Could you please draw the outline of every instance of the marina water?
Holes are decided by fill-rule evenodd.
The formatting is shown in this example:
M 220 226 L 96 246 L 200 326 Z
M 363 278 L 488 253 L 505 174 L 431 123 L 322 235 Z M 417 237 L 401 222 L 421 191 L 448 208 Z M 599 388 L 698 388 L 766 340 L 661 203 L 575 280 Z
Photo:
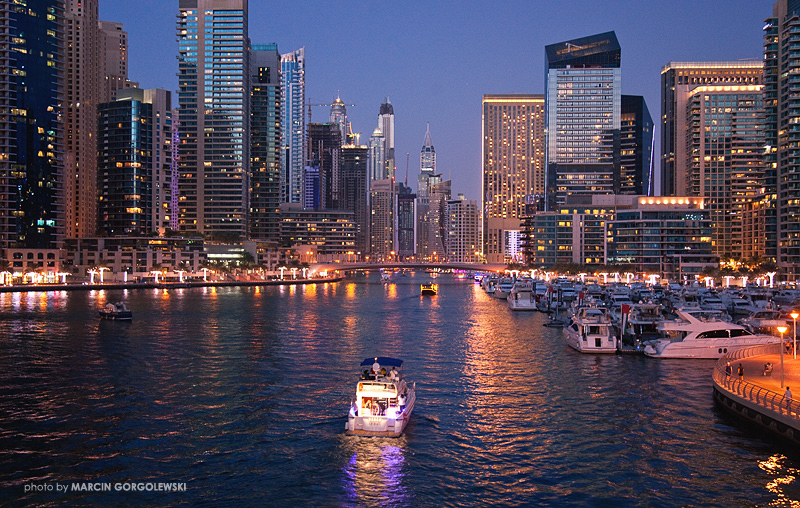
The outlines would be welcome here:
M 197 288 L 0 294 L 0 494 L 3 506 L 412 506 L 789 506 L 800 501 L 800 453 L 744 425 L 713 406 L 710 361 L 659 360 L 627 355 L 582 355 L 565 346 L 560 329 L 544 327 L 546 316 L 536 312 L 510 312 L 504 302 L 491 298 L 471 281 L 439 276 L 437 297 L 420 297 L 420 283 L 430 281 L 426 273 L 412 273 L 382 285 L 377 273 L 328 284 L 297 286 Z M 343 429 L 362 359 L 377 355 L 402 358 L 407 379 L 417 382 L 417 404 L 405 434 L 398 439 L 346 437 Z M 131 323 L 100 321 L 96 309 L 122 299 L 135 314 Z M 185 492 L 156 491 L 158 483 L 185 484 Z

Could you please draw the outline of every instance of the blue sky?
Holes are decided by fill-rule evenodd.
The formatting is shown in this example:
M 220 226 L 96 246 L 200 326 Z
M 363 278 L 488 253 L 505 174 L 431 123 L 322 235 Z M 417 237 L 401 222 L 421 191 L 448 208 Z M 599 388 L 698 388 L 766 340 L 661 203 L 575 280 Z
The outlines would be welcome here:
M 606 1 L 575 0 L 570 2 L 514 1 L 312 1 L 273 2 L 249 0 L 250 39 L 254 43 L 276 42 L 282 54 L 305 45 L 307 99 L 313 102 L 331 102 L 338 93 L 347 104 L 354 132 L 361 132 L 364 145 L 376 125 L 380 103 L 387 94 L 395 107 L 398 179 L 406 175 L 406 153 L 410 153 L 409 182 L 415 189 L 426 122 L 430 122 L 439 172 L 453 180 L 453 193 L 463 193 L 470 199 L 480 200 L 481 174 L 481 98 L 484 93 L 544 93 L 544 45 L 612 30 L 616 31 L 622 50 L 623 94 L 644 95 L 654 121 L 660 123 L 660 68 L 670 61 L 705 61 L 762 59 L 763 20 L 772 15 L 772 0 L 738 0 Z M 130 38 L 130 78 L 147 88 L 177 89 L 175 17 L 178 12 L 178 0 L 100 0 L 100 18 L 123 23 Z M 317 107 L 312 110 L 312 121 L 327 120 L 329 108 Z

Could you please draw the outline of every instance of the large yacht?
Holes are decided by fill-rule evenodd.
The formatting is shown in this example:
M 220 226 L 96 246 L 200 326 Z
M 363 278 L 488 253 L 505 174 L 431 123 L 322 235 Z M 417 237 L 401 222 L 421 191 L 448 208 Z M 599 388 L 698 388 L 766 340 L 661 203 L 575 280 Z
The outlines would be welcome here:
M 753 334 L 743 326 L 713 318 L 705 319 L 704 315 L 710 311 L 697 311 L 675 310 L 679 319 L 670 321 L 663 321 L 657 326 L 663 337 L 646 342 L 644 352 L 648 356 L 658 358 L 683 358 L 716 359 L 731 351 L 749 346 L 779 342 L 780 338 L 772 335 L 760 334 Z
M 618 340 L 606 308 L 594 306 L 584 306 L 577 309 L 569 324 L 562 329 L 567 345 L 583 353 L 616 353 L 618 349 Z
M 347 435 L 386 437 L 399 437 L 407 425 L 415 403 L 415 382 L 412 386 L 406 382 L 402 372 L 403 360 L 387 357 L 365 358 L 360 367 L 367 367 L 363 372 L 356 388 L 356 397 L 351 405 L 345 429 Z

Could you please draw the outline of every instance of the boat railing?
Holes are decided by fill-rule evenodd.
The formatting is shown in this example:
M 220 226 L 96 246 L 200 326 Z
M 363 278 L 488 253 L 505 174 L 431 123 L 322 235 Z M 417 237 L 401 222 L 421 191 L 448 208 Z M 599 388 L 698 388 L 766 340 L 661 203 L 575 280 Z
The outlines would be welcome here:
M 732 351 L 721 357 L 714 369 L 713 378 L 717 385 L 778 415 L 800 421 L 800 402 L 785 398 L 785 395 L 742 379 L 735 379 L 733 375 L 726 374 L 726 363 L 736 360 L 764 354 L 780 354 L 781 343 L 752 346 Z

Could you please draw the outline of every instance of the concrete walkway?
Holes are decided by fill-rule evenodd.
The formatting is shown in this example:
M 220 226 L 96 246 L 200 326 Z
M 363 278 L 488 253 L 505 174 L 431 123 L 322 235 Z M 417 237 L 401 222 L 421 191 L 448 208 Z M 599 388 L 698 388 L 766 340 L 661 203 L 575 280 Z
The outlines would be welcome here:
M 744 381 L 783 395 L 787 386 L 791 388 L 794 400 L 800 400 L 800 354 L 796 360 L 789 354 L 783 355 L 784 366 L 783 371 L 783 387 L 781 387 L 781 354 L 763 354 L 757 356 L 731 361 L 732 372 L 731 379 L 738 380 L 737 370 L 740 362 L 744 370 Z M 773 366 L 772 376 L 763 376 L 764 366 L 767 362 L 771 362 Z

